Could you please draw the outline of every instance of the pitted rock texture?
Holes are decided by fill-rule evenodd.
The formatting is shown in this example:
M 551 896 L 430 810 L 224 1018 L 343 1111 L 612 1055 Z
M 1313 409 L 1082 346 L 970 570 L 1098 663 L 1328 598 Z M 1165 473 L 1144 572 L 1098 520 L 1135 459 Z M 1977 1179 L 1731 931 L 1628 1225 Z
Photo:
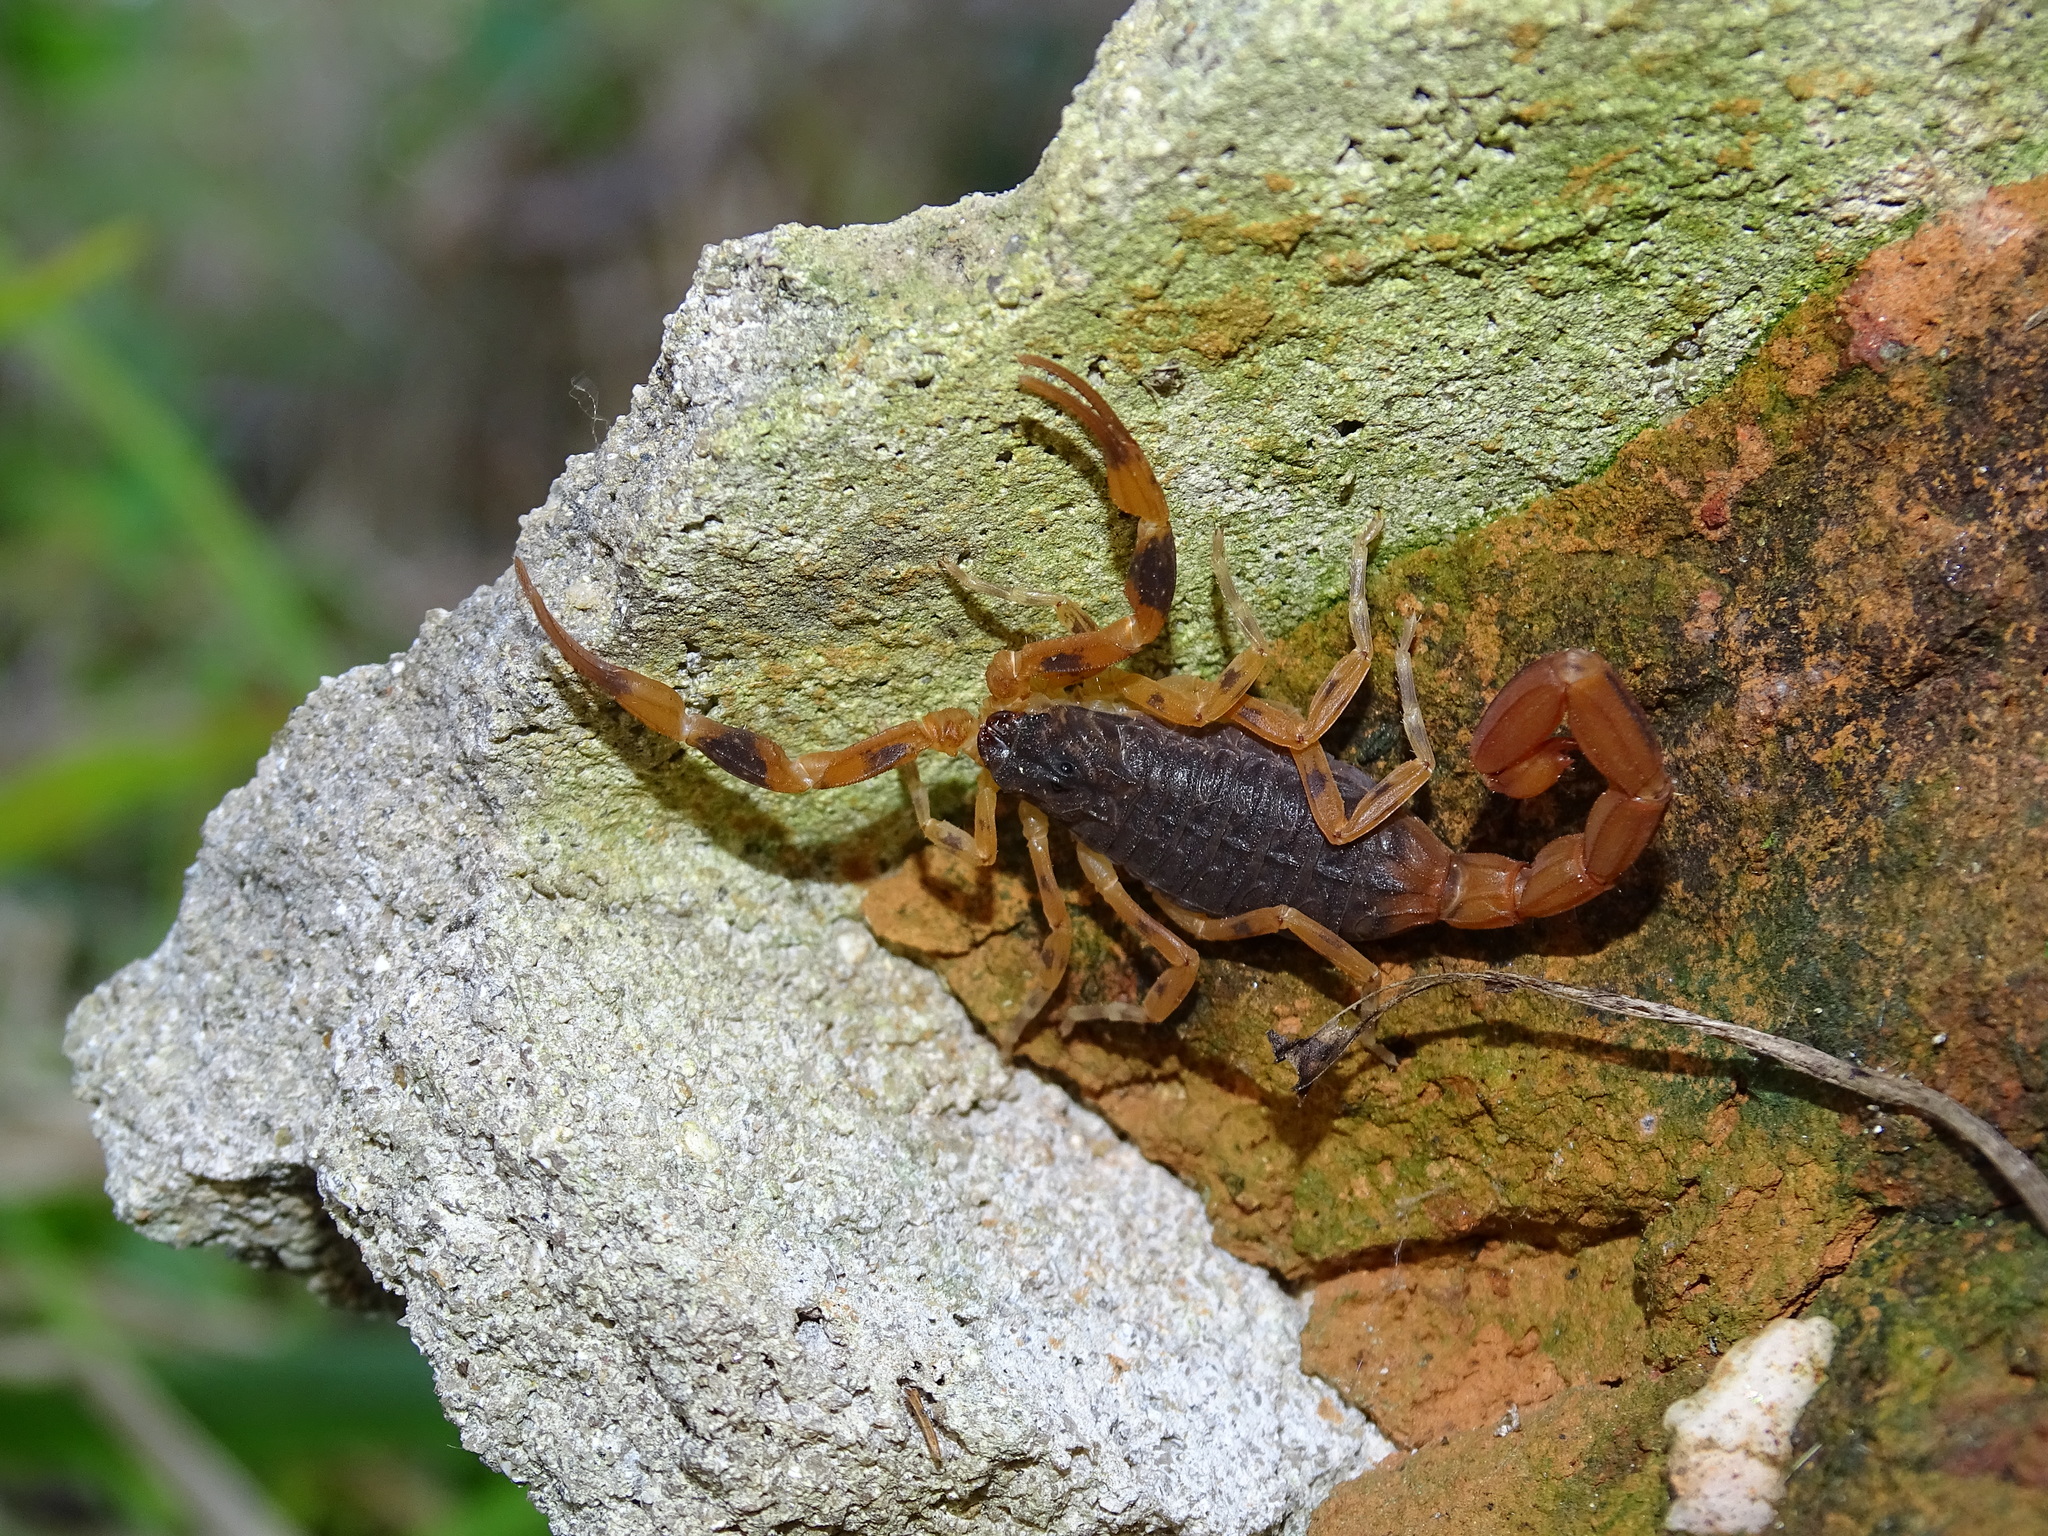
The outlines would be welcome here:
M 1037 1079 L 1008 1072 L 932 976 L 873 946 L 846 884 L 906 851 L 912 831 L 893 783 L 781 801 L 746 789 L 592 697 L 544 644 L 507 578 L 429 623 L 409 654 L 322 686 L 213 820 L 171 937 L 81 1006 L 70 1040 L 123 1213 L 147 1233 L 291 1265 L 342 1296 L 397 1296 L 468 1444 L 526 1483 L 562 1532 L 789 1529 L 1253 1532 L 1288 1526 L 1385 1442 L 1297 1366 L 1301 1305 L 1210 1244 L 1199 1200 Z M 1970 6 L 1673 3 L 1588 19 L 1577 6 L 1238 3 L 1141 4 L 1115 31 L 1040 170 L 1022 189 L 864 230 L 782 230 L 710 251 L 630 412 L 528 521 L 520 550 L 568 627 L 617 661 L 678 680 L 692 704 L 809 749 L 978 696 L 980 669 L 1020 616 L 961 600 L 937 575 L 941 556 L 1111 611 L 1128 536 L 1071 433 L 1011 391 L 1017 350 L 1091 364 L 1162 470 L 1189 552 L 1218 524 L 1267 624 L 1295 626 L 1341 592 L 1352 530 L 1382 507 L 1395 545 L 1425 546 L 1579 479 L 1643 426 L 1722 382 L 1775 315 L 1885 239 L 1899 218 L 2038 167 L 2048 106 L 2035 13 Z M 1146 665 L 1203 667 L 1222 654 L 1209 587 L 1191 560 L 1168 635 Z M 943 1456 L 935 1467 L 904 1397 L 928 1397 Z
M 252 783 L 217 811 L 176 935 L 83 1009 L 74 1042 L 125 1214 L 148 1232 L 308 1267 L 346 1248 L 320 1221 L 300 1170 L 311 1163 L 327 1208 L 404 1311 L 466 1442 L 526 1484 L 563 1532 L 786 1529 L 790 1522 L 877 1533 L 976 1524 L 995 1531 L 1271 1530 L 1385 1449 L 1377 1434 L 1297 1365 L 1302 1308 L 1261 1272 L 1214 1249 L 1197 1197 L 1048 1085 L 1005 1068 L 932 976 L 876 947 L 843 888 L 787 881 L 687 839 L 626 834 L 627 861 L 600 831 L 537 827 L 523 817 L 560 776 L 632 778 L 611 747 L 579 730 L 534 731 L 552 695 L 517 607 L 481 600 L 432 625 L 408 657 L 334 681 L 301 710 Z M 935 1467 L 904 1398 L 909 1385 L 927 1398 L 944 1457 Z

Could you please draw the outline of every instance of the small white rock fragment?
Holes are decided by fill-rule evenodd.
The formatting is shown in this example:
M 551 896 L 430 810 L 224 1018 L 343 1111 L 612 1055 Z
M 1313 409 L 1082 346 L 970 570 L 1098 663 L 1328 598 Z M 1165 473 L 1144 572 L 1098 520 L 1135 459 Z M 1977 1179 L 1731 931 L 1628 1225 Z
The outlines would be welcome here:
M 683 1132 L 683 1143 L 688 1152 L 700 1162 L 709 1163 L 717 1161 L 720 1149 L 716 1141 L 694 1122 L 686 1122 Z
M 1836 1328 L 1824 1318 L 1781 1320 L 1727 1351 L 1702 1391 L 1669 1405 L 1663 1420 L 1674 1435 L 1667 1469 L 1674 1499 L 1665 1523 L 1668 1530 L 1711 1536 L 1762 1532 L 1774 1521 L 1777 1502 L 1784 1496 L 1793 1429 L 1818 1386 L 1836 1344 Z

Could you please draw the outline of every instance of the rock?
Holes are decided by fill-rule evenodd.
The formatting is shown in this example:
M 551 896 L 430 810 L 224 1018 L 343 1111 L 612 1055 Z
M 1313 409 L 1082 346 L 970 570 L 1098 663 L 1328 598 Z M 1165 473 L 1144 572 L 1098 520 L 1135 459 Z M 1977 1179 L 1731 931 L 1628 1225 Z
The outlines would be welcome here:
M 522 1482 L 564 1533 L 727 1528 L 1262 1531 L 1294 1521 L 1385 1444 L 1295 1364 L 1303 1309 L 1257 1270 L 1211 1248 L 1200 1200 L 1039 1079 L 1006 1070 L 933 976 L 871 942 L 846 878 L 877 873 L 912 845 L 893 783 L 786 800 L 753 793 L 594 700 L 542 642 L 508 577 L 427 624 L 409 653 L 326 684 L 295 715 L 253 781 L 217 810 L 166 944 L 81 1004 L 70 1039 L 122 1213 L 146 1232 L 299 1268 L 341 1298 L 398 1297 L 465 1442 Z M 1022 188 L 862 230 L 785 229 L 710 250 L 631 411 L 528 520 L 520 551 L 570 629 L 616 660 L 678 681 L 693 705 L 812 748 L 978 695 L 980 670 L 1017 616 L 958 600 L 936 562 L 1113 606 L 1123 537 L 1068 432 L 1012 392 L 1017 350 L 1091 362 L 1162 470 L 1190 552 L 1219 524 L 1265 622 L 1296 627 L 1341 595 L 1351 532 L 1375 508 L 1412 557 L 1605 464 L 1633 434 L 1718 387 L 1794 299 L 1843 275 L 1907 214 L 1969 197 L 2039 161 L 2039 20 L 1961 6 L 1732 6 L 1687 0 L 1587 23 L 1575 7 L 1145 3 L 1115 30 L 1038 173 Z M 1418 1203 L 1375 1182 L 1369 1211 L 1326 1210 L 1297 1242 L 1249 1164 L 1237 1244 L 1274 1268 L 1393 1242 L 1407 1220 L 1462 1239 L 1484 1193 L 1411 1169 Z M 1223 654 L 1208 585 L 1191 561 L 1159 665 L 1212 667 Z M 1572 1173 L 1611 1191 L 1585 1238 L 1616 1241 L 1661 1194 L 1615 1164 Z M 1698 499 L 1703 528 L 1764 482 L 1737 451 Z M 1845 1197 L 1809 1167 L 1741 1219 Z M 1727 1134 L 1712 1094 L 1696 1093 L 1657 1145 Z M 1697 1199 L 1668 1220 L 1700 1252 L 1720 1207 Z M 1616 1104 L 1615 1145 L 1636 1147 L 1646 1106 Z M 942 1458 L 935 1467 L 905 1392 L 928 1399 Z M 986 931 L 971 914 L 946 929 L 941 949 Z
M 1209 1242 L 1198 1198 L 1049 1086 L 1005 1068 L 932 977 L 875 946 L 844 888 L 782 879 L 684 834 L 625 824 L 619 860 L 598 827 L 526 821 L 563 775 L 632 778 L 611 748 L 564 721 L 535 733 L 553 688 L 517 608 L 478 602 L 431 625 L 407 658 L 349 673 L 306 704 L 249 786 L 217 811 L 176 933 L 83 1008 L 72 1040 L 125 1216 L 153 1236 L 223 1245 L 359 1290 L 354 1254 L 395 1294 L 466 1442 L 523 1483 L 564 1532 L 779 1527 L 794 1521 L 879 1532 L 945 1527 L 964 1501 L 994 1530 L 1273 1530 L 1385 1444 L 1297 1366 L 1302 1305 Z M 928 1400 L 945 1459 L 935 1467 L 904 1396 L 912 1385 Z M 491 665 L 525 680 L 475 686 Z
M 1805 1314 L 1829 1316 L 1840 1336 L 1826 1380 L 1799 1420 L 1799 1450 L 1778 1517 L 1790 1531 L 1822 1530 L 1831 1518 L 1843 1529 L 1964 1528 L 1976 1536 L 2029 1536 L 2048 1527 L 2048 1394 L 2039 1389 L 2048 1343 L 2048 1235 L 2014 1222 L 1907 1220 L 1888 1224 L 1843 1275 L 1824 1284 Z
M 1637 1308 L 1613 1306 L 1612 1297 L 1630 1291 L 1635 1244 L 1624 1238 L 1569 1254 L 1518 1244 L 1491 1241 L 1474 1257 L 1467 1251 L 1424 1256 L 1400 1266 L 1356 1271 L 1319 1283 L 1303 1341 L 1304 1363 L 1359 1405 L 1400 1445 L 1411 1448 L 1439 1442 L 1445 1436 L 1482 1427 L 1496 1433 L 1572 1386 L 1620 1380 L 1637 1371 L 1643 1352 L 1643 1323 Z
M 1664 1525 L 1668 1530 L 1714 1535 L 1760 1532 L 1771 1525 L 1786 1488 L 1785 1474 L 1799 1417 L 1817 1390 L 1836 1343 L 1837 1331 L 1830 1321 L 1818 1317 L 1805 1320 L 1781 1319 L 1727 1351 L 1702 1391 L 1672 1403 L 1663 1418 L 1672 1435 L 1668 1472 L 1674 1497 Z

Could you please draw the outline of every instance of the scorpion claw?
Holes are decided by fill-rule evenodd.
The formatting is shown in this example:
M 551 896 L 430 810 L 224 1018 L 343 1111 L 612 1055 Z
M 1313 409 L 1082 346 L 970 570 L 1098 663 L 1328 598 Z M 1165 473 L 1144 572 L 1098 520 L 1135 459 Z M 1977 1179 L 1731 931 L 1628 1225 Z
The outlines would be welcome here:
M 1490 702 L 1472 736 L 1472 764 L 1492 789 L 1519 799 L 1542 793 L 1564 773 L 1575 748 L 1609 782 L 1580 833 L 1554 839 L 1525 867 L 1518 866 L 1510 885 L 1465 898 L 1445 919 L 1457 927 L 1497 926 L 1567 910 L 1610 888 L 1649 844 L 1673 795 L 1659 745 L 1641 709 L 1609 662 L 1591 651 L 1569 650 L 1543 656 L 1522 669 Z M 1479 873 L 1483 855 L 1465 855 L 1459 865 L 1461 878 Z M 1483 872 L 1494 873 L 1497 861 L 1488 861 Z M 1570 734 L 1555 735 L 1562 724 Z

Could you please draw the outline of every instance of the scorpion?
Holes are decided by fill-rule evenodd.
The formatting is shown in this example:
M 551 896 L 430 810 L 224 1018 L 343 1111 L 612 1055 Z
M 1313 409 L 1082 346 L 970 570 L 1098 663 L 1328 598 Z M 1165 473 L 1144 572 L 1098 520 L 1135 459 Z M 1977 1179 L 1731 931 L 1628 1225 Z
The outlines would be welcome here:
M 1378 517 L 1353 542 L 1349 567 L 1349 649 L 1300 711 L 1250 693 L 1276 649 L 1234 585 L 1220 528 L 1211 541 L 1216 589 L 1247 643 L 1216 678 L 1142 675 L 1121 666 L 1160 634 L 1176 590 L 1176 546 L 1164 494 L 1144 452 L 1106 399 L 1082 377 L 1046 357 L 1024 353 L 1018 361 L 1060 382 L 1023 373 L 1017 386 L 1078 423 L 1100 451 L 1111 502 L 1138 525 L 1124 591 L 1129 613 L 1101 626 L 1064 595 L 998 586 L 938 562 L 964 590 L 1003 601 L 1054 608 L 1069 632 L 997 653 L 986 668 L 987 696 L 978 709 L 943 708 L 839 748 L 791 755 L 767 736 L 693 712 L 670 685 L 602 658 L 566 632 L 517 558 L 516 575 L 543 631 L 580 676 L 651 729 L 694 748 L 726 773 L 770 791 L 794 794 L 849 785 L 897 769 L 922 834 L 986 867 L 996 860 L 998 791 L 1014 795 L 1047 928 L 1021 1006 L 996 1036 L 1006 1055 L 1050 1002 L 1066 971 L 1074 933 L 1051 859 L 1050 822 L 1071 833 L 1083 875 L 1112 911 L 1164 961 L 1141 1002 L 1072 1003 L 1061 1012 L 1062 1026 L 1091 1021 L 1164 1023 L 1195 983 L 1200 956 L 1184 936 L 1211 942 L 1287 932 L 1330 962 L 1363 996 L 1380 968 L 1356 947 L 1431 922 L 1485 930 L 1564 912 L 1610 889 L 1652 840 L 1673 793 L 1655 734 L 1613 666 L 1595 652 L 1569 648 L 1530 661 L 1489 703 L 1471 736 L 1471 764 L 1491 790 L 1519 799 L 1542 794 L 1569 768 L 1575 749 L 1607 782 L 1581 831 L 1552 839 L 1527 863 L 1491 853 L 1454 853 L 1405 807 L 1436 770 L 1412 671 L 1417 614 L 1408 613 L 1393 653 L 1403 726 L 1412 754 L 1380 781 L 1326 754 L 1321 742 L 1368 677 L 1372 655 L 1365 575 Z M 933 814 L 916 762 L 926 751 L 977 763 L 972 832 Z M 1125 873 L 1147 888 L 1173 928 L 1142 908 L 1123 884 Z

